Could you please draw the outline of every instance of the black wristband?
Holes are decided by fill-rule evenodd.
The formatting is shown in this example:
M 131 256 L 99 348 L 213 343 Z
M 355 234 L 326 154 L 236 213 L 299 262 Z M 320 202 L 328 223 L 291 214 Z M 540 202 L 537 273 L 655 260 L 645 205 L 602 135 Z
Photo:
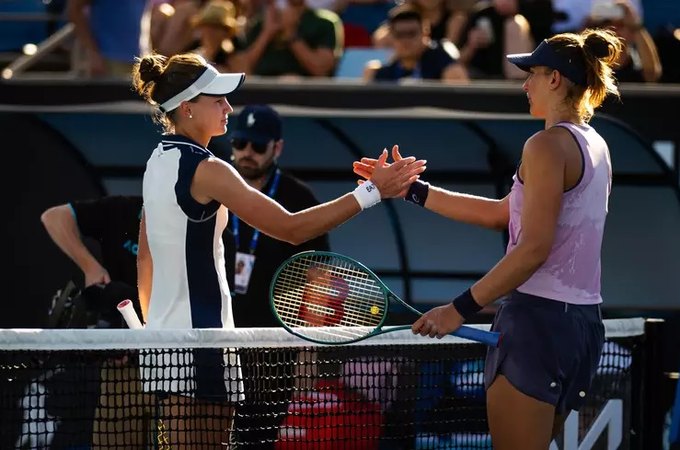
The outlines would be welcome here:
M 418 205 L 424 207 L 428 196 L 429 190 L 429 183 L 424 182 L 419 180 L 417 180 L 411 184 L 407 193 L 404 200 Z
M 474 299 L 469 288 L 467 290 L 454 299 L 452 303 L 460 315 L 466 320 L 473 316 L 480 311 L 483 307 L 478 304 Z

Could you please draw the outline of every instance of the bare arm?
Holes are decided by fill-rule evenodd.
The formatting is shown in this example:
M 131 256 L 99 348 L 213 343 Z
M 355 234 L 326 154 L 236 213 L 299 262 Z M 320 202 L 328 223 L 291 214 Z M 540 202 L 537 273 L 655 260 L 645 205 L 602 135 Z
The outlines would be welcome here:
M 234 54 L 235 63 L 238 68 L 249 74 L 251 74 L 272 40 L 281 30 L 281 22 L 280 13 L 273 1 L 268 1 L 265 9 L 261 29 L 254 41 L 252 41 L 248 47 Z
M 41 215 L 41 220 L 44 226 L 51 238 L 64 253 L 80 268 L 84 275 L 86 287 L 97 283 L 106 284 L 110 282 L 110 277 L 107 271 L 92 254 L 85 245 L 81 238 L 77 223 L 70 206 L 66 204 L 50 208 Z
M 504 54 L 527 53 L 533 51 L 534 45 L 529 24 L 524 16 L 517 14 L 512 17 L 505 20 L 504 35 L 505 43 Z M 524 79 L 527 73 L 508 61 L 507 58 L 503 58 L 503 69 L 505 78 L 510 79 Z
M 293 54 L 302 66 L 310 75 L 322 77 L 325 76 L 331 76 L 336 63 L 336 58 L 333 49 L 327 48 L 322 48 L 312 49 L 301 39 L 297 39 L 290 42 L 289 47 Z
M 259 33 L 256 39 L 245 49 L 234 54 L 234 56 L 240 69 L 249 74 L 251 74 L 264 53 L 273 36 L 264 30 Z
M 138 289 L 139 300 L 144 322 L 148 316 L 148 311 L 150 300 L 153 275 L 153 264 L 148 243 L 146 231 L 145 216 L 142 214 L 138 242 L 137 267 Z
M 662 72 L 662 67 L 655 43 L 645 28 L 641 28 L 633 32 L 634 34 L 634 41 L 635 47 L 639 53 L 642 66 L 644 80 L 648 82 L 656 82 L 661 78 Z
M 69 0 L 67 6 L 67 13 L 69 20 L 73 23 L 78 41 L 83 47 L 87 55 L 88 75 L 98 76 L 106 74 L 106 67 L 104 59 L 94 37 L 91 29 L 89 20 L 85 13 L 85 9 L 91 2 L 91 0 Z
M 370 60 L 365 64 L 364 69 L 362 74 L 362 78 L 364 82 L 370 82 L 374 81 L 378 70 L 381 68 L 382 64 L 379 60 Z
M 524 202 L 521 214 L 522 232 L 516 247 L 502 258 L 490 271 L 472 286 L 471 291 L 472 297 L 479 306 L 486 306 L 524 283 L 547 259 L 553 244 L 556 226 L 561 206 L 562 195 L 564 187 L 565 157 L 554 141 L 544 135 L 539 134 L 527 141 L 523 152 L 522 161 L 524 185 Z M 464 320 L 452 302 L 432 309 L 421 316 L 412 326 L 412 331 L 417 334 L 441 337 L 459 328 Z
M 203 202 L 214 199 L 223 204 L 250 225 L 275 238 L 297 245 L 325 233 L 343 223 L 358 213 L 361 209 L 355 197 L 350 193 L 328 202 L 295 213 L 291 213 L 259 191 L 248 186 L 231 166 L 217 158 L 211 158 L 200 163 L 194 176 L 191 191 L 194 198 Z M 378 188 L 383 198 L 397 196 L 425 170 L 424 161 L 417 161 L 411 157 L 394 164 L 376 168 L 371 180 Z M 385 150 L 381 156 L 383 163 L 388 156 Z
M 429 192 L 425 206 L 428 209 L 447 218 L 496 230 L 502 230 L 507 228 L 509 217 L 509 197 L 498 200 L 461 193 L 453 192 L 430 185 Z
M 69 20 L 74 24 L 76 35 L 87 51 L 88 53 L 93 52 L 99 53 L 99 50 L 91 31 L 89 21 L 85 13 L 85 8 L 90 4 L 90 0 L 69 0 L 67 4 L 67 15 Z
M 552 138 L 542 133 L 531 138 L 525 145 L 522 157 L 522 168 L 524 184 L 524 201 L 521 215 L 522 231 L 517 246 L 500 260 L 498 264 L 494 267 L 472 287 L 473 298 L 482 306 L 489 304 L 524 283 L 548 258 L 553 244 L 563 194 L 566 160 L 564 154 Z
M 465 12 L 461 11 L 457 11 L 452 14 L 447 22 L 446 27 L 446 38 L 455 44 L 459 45 L 468 20 L 468 16 Z
M 620 32 L 622 37 L 627 41 L 628 45 L 632 44 L 639 54 L 644 80 L 648 82 L 655 82 L 659 80 L 662 74 L 662 67 L 656 46 L 653 39 L 644 27 L 640 16 L 629 0 L 619 0 L 616 2 L 624 11 L 623 27 Z
M 157 40 L 153 43 L 159 53 L 164 55 L 171 56 L 183 52 L 192 42 L 194 38 L 194 29 L 191 25 L 191 19 L 197 14 L 199 9 L 196 2 L 190 1 L 176 3 L 174 14 L 165 19 L 162 35 L 157 36 Z
M 470 81 L 467 70 L 463 64 L 457 62 L 447 66 L 442 73 L 442 81 L 447 83 L 460 84 L 466 84 Z
M 453 192 L 430 185 L 425 207 L 438 214 L 453 220 L 498 230 L 506 229 L 509 221 L 509 201 L 508 197 L 499 200 Z M 355 173 L 364 178 L 371 178 L 377 161 L 370 158 L 362 158 L 361 162 L 355 162 L 353 168 Z M 392 151 L 394 162 L 402 159 L 398 146 L 395 146 Z

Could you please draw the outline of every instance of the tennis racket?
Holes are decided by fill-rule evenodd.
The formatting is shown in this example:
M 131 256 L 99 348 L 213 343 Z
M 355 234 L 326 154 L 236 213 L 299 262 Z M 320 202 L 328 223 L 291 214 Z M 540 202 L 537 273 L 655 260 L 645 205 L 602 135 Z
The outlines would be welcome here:
M 322 344 L 347 344 L 388 332 L 412 328 L 410 325 L 382 328 L 386 319 L 390 302 L 399 304 L 418 316 L 423 315 L 399 298 L 368 268 L 352 258 L 331 252 L 321 251 L 305 251 L 288 258 L 278 269 L 273 278 L 270 289 L 270 303 L 275 316 L 287 331 L 309 341 Z M 467 326 L 463 326 L 451 334 L 488 345 L 497 347 L 501 333 L 487 331 Z

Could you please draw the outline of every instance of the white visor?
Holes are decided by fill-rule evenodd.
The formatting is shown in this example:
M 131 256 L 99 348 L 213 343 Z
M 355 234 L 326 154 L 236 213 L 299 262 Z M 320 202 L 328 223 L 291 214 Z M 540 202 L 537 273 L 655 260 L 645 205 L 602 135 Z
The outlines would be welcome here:
M 178 94 L 174 96 L 160 105 L 162 111 L 169 112 L 175 109 L 184 101 L 188 101 L 201 94 L 220 95 L 225 95 L 234 91 L 242 84 L 245 79 L 245 73 L 221 73 L 211 66 L 207 66 L 205 72 L 188 87 Z

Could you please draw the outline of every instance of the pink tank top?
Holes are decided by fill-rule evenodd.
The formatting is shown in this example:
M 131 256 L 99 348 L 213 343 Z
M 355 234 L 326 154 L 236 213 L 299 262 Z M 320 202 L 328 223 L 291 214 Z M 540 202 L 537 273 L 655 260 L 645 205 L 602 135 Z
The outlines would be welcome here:
M 611 188 L 611 163 L 607 143 L 590 125 L 579 125 L 563 122 L 556 125 L 566 128 L 576 140 L 582 153 L 584 163 L 582 177 L 575 187 L 563 193 L 561 209 L 559 215 L 553 246 L 547 260 L 526 282 L 516 289 L 521 292 L 573 304 L 598 304 L 602 302 L 600 290 L 600 256 L 606 215 L 608 210 L 608 199 Z M 506 252 L 512 251 L 519 241 L 522 231 L 521 214 L 524 196 L 524 186 L 517 171 L 514 176 L 510 197 L 509 241 Z

